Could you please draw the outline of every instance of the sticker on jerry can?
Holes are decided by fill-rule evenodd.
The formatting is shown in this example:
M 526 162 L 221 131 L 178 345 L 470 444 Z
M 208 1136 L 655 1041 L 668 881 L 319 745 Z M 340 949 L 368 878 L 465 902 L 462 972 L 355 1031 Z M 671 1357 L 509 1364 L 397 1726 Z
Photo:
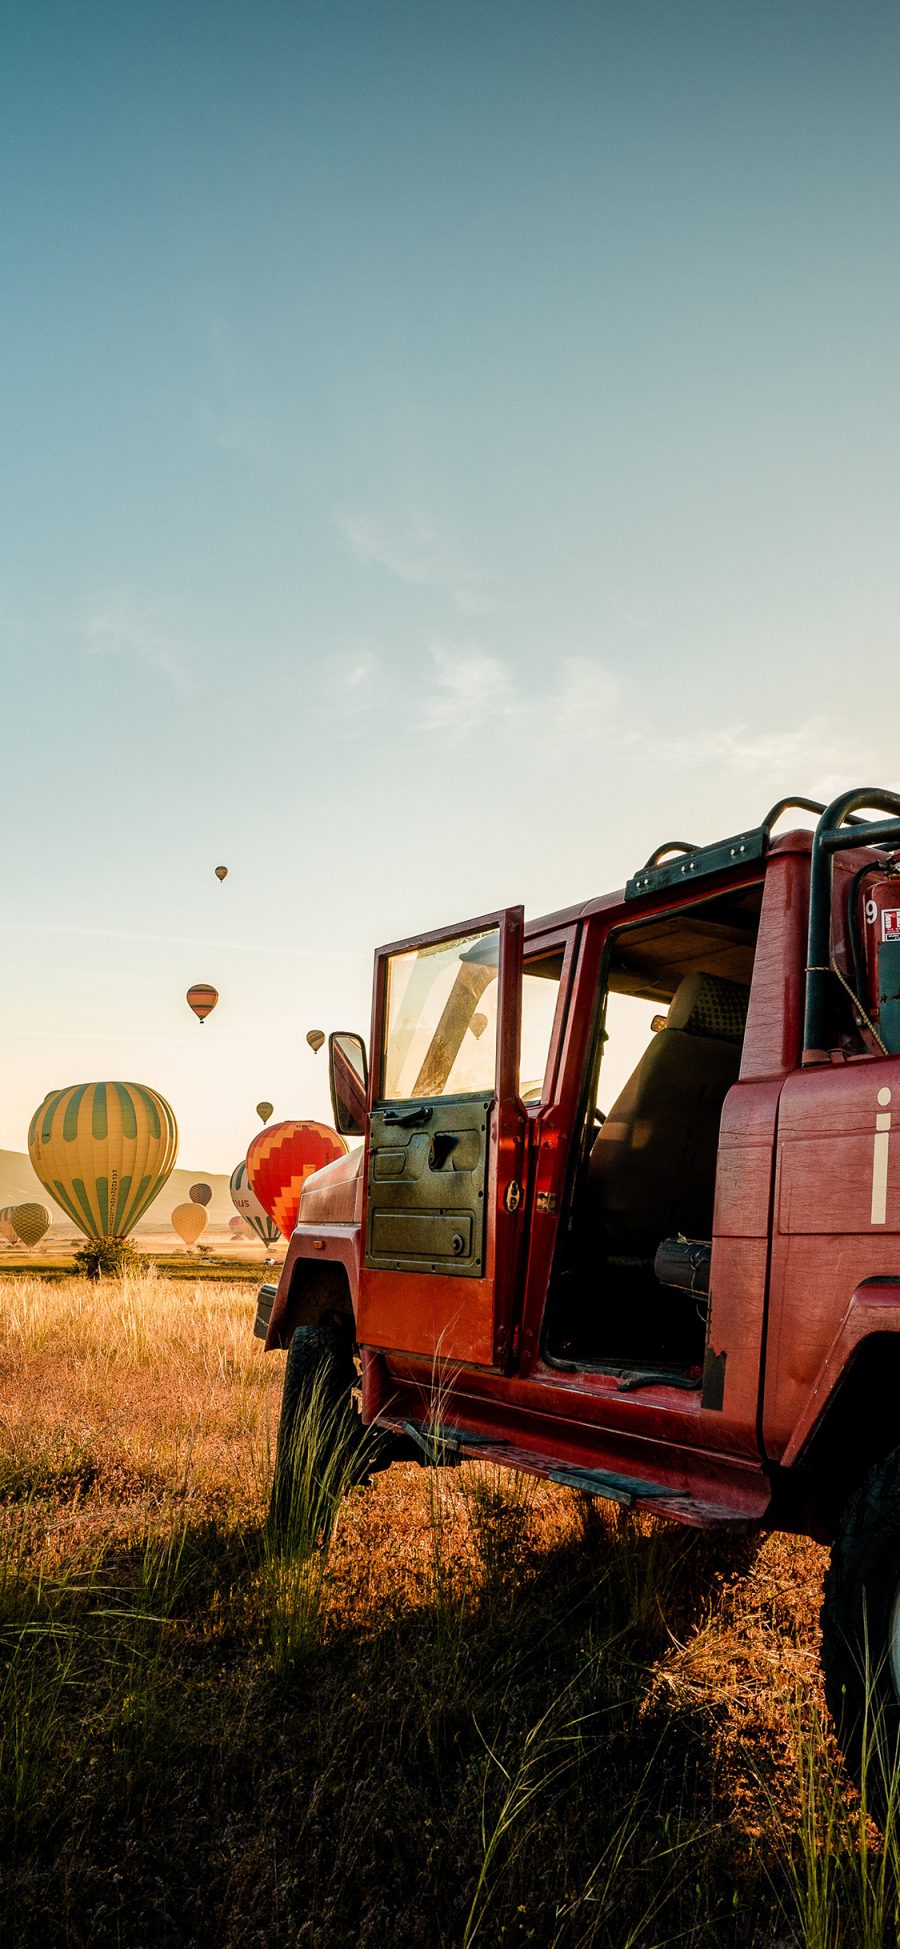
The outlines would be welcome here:
M 882 913 L 882 937 L 883 941 L 894 940 L 900 940 L 900 908 L 883 908 Z

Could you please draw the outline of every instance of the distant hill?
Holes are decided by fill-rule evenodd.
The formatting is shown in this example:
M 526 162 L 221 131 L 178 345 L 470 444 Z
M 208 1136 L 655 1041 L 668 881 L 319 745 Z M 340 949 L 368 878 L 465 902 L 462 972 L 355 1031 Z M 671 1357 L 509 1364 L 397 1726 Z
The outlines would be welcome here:
M 136 1229 L 136 1233 L 155 1232 L 169 1225 L 171 1212 L 176 1205 L 188 1200 L 190 1185 L 203 1181 L 211 1186 L 214 1195 L 207 1208 L 210 1224 L 226 1225 L 234 1213 L 229 1191 L 229 1179 L 227 1175 L 176 1169 Z M 34 1172 L 28 1155 L 0 1149 L 0 1207 L 31 1201 L 43 1204 L 51 1213 L 51 1232 L 71 1234 L 74 1228 L 70 1219 L 49 1196 Z

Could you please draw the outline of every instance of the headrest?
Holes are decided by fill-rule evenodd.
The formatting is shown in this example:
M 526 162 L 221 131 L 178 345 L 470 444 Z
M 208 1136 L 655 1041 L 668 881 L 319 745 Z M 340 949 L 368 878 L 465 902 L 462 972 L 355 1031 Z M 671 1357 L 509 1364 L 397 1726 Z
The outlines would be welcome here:
M 740 1043 L 744 1037 L 749 998 L 749 988 L 716 975 L 701 972 L 685 976 L 679 984 L 669 1008 L 666 1027 L 695 1035 Z

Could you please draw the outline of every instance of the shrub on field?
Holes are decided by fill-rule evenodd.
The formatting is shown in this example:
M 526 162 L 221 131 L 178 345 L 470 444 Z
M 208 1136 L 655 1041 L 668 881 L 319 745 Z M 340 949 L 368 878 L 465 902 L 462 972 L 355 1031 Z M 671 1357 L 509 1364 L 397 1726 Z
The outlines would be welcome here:
M 101 1237 L 88 1239 L 85 1244 L 74 1256 L 74 1269 L 95 1282 L 104 1276 L 117 1278 L 143 1269 L 146 1262 L 127 1239 Z

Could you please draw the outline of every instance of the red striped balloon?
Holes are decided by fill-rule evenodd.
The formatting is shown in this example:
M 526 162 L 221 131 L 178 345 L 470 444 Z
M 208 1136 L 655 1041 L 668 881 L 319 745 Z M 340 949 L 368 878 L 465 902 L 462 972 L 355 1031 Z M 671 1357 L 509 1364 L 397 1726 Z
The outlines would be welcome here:
M 247 1152 L 247 1174 L 254 1192 L 285 1238 L 289 1239 L 295 1227 L 303 1185 L 313 1173 L 346 1153 L 349 1146 L 333 1128 L 317 1122 L 288 1120 L 267 1127 L 254 1137 Z

